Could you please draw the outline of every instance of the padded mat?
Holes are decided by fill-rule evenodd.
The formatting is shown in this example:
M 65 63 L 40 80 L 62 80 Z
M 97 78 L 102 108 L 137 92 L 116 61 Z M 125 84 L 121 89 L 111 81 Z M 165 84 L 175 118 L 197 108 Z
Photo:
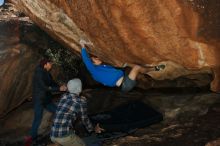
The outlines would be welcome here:
M 163 120 L 163 115 L 157 111 L 140 101 L 133 101 L 129 103 L 122 105 L 110 111 L 103 112 L 95 115 L 90 116 L 91 120 L 95 123 L 100 123 L 100 126 L 103 127 L 106 131 L 110 132 L 114 132 L 118 131 L 120 132 L 124 132 L 128 131 L 132 129 L 144 127 L 148 126 L 152 124 L 157 123 Z
M 84 137 L 83 139 L 86 143 L 89 146 L 101 146 L 103 141 L 117 138 L 125 136 L 132 133 L 136 131 L 136 129 L 148 126 L 159 122 L 163 120 L 163 118 L 162 114 L 150 107 L 144 103 L 139 101 L 132 101 L 132 102 L 122 105 L 110 111 L 108 111 L 89 116 L 93 123 L 100 123 L 100 126 L 105 129 L 105 132 L 97 135 L 96 134 L 90 135 L 92 136 Z

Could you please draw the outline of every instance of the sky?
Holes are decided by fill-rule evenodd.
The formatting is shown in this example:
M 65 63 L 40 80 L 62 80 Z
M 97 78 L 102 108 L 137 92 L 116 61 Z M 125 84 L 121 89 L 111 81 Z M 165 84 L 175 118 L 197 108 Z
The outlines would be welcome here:
M 0 6 L 4 4 L 4 0 L 0 0 Z

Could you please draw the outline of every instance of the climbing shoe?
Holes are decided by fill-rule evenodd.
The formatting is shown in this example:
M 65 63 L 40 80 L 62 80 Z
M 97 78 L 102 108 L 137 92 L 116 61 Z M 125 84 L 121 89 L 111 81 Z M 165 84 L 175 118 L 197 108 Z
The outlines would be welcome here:
M 24 139 L 24 145 L 27 146 L 31 146 L 33 141 L 32 137 L 30 136 L 26 136 Z
M 160 65 L 155 66 L 155 71 L 160 71 L 164 69 L 165 67 L 165 65 L 164 64 L 160 64 Z

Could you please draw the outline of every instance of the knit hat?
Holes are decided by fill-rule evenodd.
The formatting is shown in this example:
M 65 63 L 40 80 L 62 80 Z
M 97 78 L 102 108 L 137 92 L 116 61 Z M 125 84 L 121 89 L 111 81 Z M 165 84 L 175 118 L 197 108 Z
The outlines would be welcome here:
M 80 79 L 76 78 L 75 79 L 69 80 L 67 84 L 68 91 L 71 93 L 79 94 L 82 90 L 82 84 Z

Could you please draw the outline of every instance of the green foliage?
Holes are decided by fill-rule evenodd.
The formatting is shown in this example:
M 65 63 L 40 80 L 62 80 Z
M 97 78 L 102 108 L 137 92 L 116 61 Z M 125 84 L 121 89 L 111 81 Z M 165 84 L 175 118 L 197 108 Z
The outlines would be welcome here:
M 62 80 L 66 80 L 66 81 L 70 79 L 71 78 L 78 76 L 80 68 L 81 63 L 81 59 L 75 54 L 68 50 L 68 49 L 60 47 L 61 48 L 48 48 L 45 52 L 45 56 L 46 56 L 52 60 L 53 62 L 61 67 L 63 75 Z

